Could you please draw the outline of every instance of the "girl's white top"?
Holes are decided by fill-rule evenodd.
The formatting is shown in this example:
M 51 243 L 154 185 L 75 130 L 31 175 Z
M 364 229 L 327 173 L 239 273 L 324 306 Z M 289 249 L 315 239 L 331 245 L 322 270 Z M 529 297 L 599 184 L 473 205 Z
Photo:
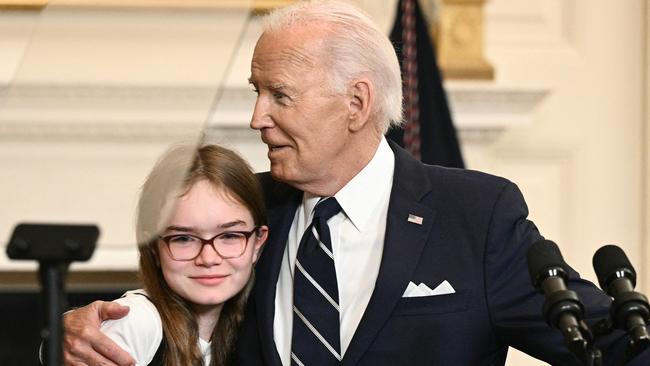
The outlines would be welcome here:
M 120 319 L 103 321 L 100 329 L 122 348 L 130 354 L 135 360 L 138 366 L 144 366 L 149 364 L 152 360 L 162 340 L 163 335 L 161 318 L 154 304 L 145 296 L 147 294 L 141 289 L 128 291 L 120 298 L 114 301 L 130 308 L 129 313 L 124 317 Z M 211 352 L 210 343 L 199 338 L 199 346 L 203 355 L 204 365 L 209 365 L 211 360 Z

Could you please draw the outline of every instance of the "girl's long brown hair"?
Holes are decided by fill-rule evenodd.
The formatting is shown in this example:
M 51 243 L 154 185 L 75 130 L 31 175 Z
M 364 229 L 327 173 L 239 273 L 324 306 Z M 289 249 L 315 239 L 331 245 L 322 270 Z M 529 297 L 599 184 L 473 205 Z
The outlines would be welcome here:
M 176 199 L 186 194 L 195 183 L 201 180 L 207 180 L 216 187 L 223 188 L 230 196 L 249 210 L 254 220 L 255 226 L 266 225 L 266 213 L 259 183 L 247 162 L 234 152 L 218 145 L 208 145 L 198 148 L 188 145 L 171 148 L 159 159 L 144 184 L 139 199 L 136 226 L 136 234 L 139 245 L 140 259 L 140 275 L 144 288 L 157 308 L 162 320 L 165 344 L 164 361 L 165 366 L 189 365 L 202 366 L 203 360 L 199 345 L 198 325 L 187 301 L 182 298 L 171 290 L 164 279 L 158 261 L 158 237 L 160 229 L 164 227 L 174 209 Z M 254 271 L 251 271 L 251 276 L 244 289 L 224 304 L 211 338 L 212 366 L 232 365 L 235 344 L 246 301 L 254 280 Z

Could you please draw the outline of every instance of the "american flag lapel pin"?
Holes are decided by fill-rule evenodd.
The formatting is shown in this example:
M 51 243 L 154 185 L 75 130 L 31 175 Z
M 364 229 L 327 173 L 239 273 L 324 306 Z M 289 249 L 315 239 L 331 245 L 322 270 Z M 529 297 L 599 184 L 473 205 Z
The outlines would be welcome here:
M 409 214 L 408 218 L 408 222 L 414 223 L 420 225 L 422 225 L 423 221 L 423 219 L 422 217 L 411 214 Z

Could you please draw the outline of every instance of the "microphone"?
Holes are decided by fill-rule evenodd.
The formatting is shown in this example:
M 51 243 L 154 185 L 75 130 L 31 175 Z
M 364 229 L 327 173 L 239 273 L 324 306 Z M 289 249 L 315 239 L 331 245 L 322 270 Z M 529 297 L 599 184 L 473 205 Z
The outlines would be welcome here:
M 588 328 L 583 322 L 584 308 L 576 292 L 567 289 L 565 282 L 568 278 L 569 267 L 564 260 L 557 245 L 551 241 L 542 239 L 532 244 L 527 253 L 528 268 L 533 286 L 545 295 L 545 301 L 543 305 L 543 315 L 547 323 L 552 327 L 559 329 L 563 334 L 566 346 L 580 358 L 584 360 L 585 353 L 591 341 L 591 337 Z
M 636 284 L 636 272 L 622 249 L 614 245 L 606 245 L 596 251 L 593 258 L 593 265 L 601 288 L 614 299 L 611 308 L 611 319 L 615 326 L 628 332 L 631 336 L 628 356 L 632 357 L 647 348 L 650 344 L 650 336 L 646 327 L 650 319 L 650 308 L 647 297 L 633 290 Z
M 528 267 L 532 284 L 546 296 L 542 309 L 544 318 L 550 326 L 558 329 L 563 333 L 565 346 L 585 365 L 594 366 L 602 366 L 602 352 L 593 345 L 594 339 L 592 332 L 583 320 L 584 312 L 584 307 L 576 292 L 567 289 L 566 284 L 570 268 L 563 258 L 557 245 L 552 241 L 541 239 L 534 243 L 528 250 L 527 255 Z

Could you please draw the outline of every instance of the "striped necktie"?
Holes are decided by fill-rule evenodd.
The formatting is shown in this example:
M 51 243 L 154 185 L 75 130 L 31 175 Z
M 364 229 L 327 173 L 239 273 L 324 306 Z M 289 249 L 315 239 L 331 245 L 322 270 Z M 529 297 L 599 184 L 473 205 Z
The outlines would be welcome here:
M 294 274 L 293 327 L 291 354 L 291 365 L 300 366 L 336 365 L 341 361 L 339 303 L 338 289 L 329 228 L 326 222 L 332 217 L 342 210 L 335 198 L 331 197 L 321 201 L 316 205 L 312 222 L 307 228 L 299 244 Z

